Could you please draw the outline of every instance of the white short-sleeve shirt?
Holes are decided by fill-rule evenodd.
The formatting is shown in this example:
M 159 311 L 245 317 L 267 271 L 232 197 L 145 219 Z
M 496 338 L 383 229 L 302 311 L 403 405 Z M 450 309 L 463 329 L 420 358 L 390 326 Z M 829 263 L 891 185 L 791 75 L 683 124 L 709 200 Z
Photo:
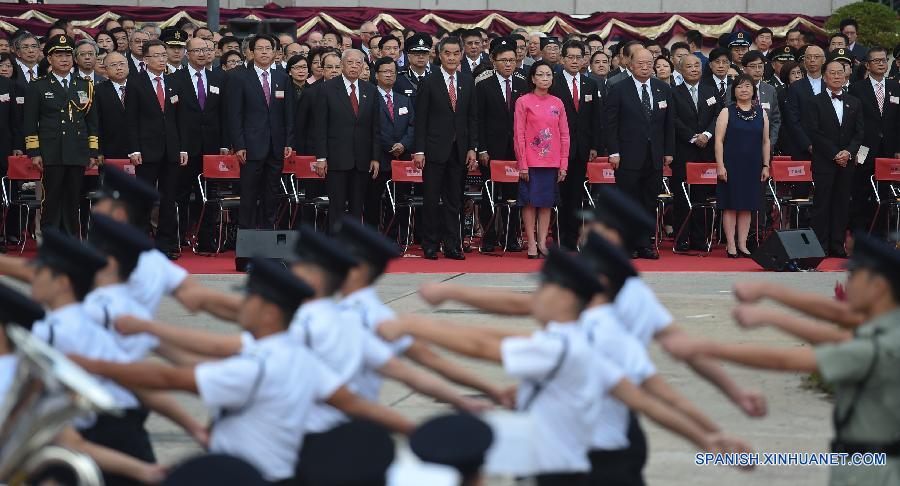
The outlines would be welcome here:
M 628 278 L 615 299 L 614 305 L 619 321 L 629 333 L 636 337 L 644 346 L 648 346 L 654 335 L 661 330 L 673 323 L 672 315 L 659 301 L 655 294 L 640 277 L 634 276 Z
M 580 317 L 580 324 L 587 335 L 588 341 L 597 354 L 607 358 L 621 369 L 628 380 L 639 387 L 649 377 L 656 375 L 656 368 L 649 357 L 643 344 L 633 336 L 627 333 L 620 323 L 612 305 L 601 305 L 586 310 Z M 629 447 L 628 434 L 629 408 L 619 400 L 607 394 L 602 394 L 599 399 L 600 411 L 596 425 L 594 426 L 591 444 L 592 450 L 619 450 Z
M 11 387 L 15 376 L 18 360 L 15 354 L 7 354 L 5 355 L 0 355 L 0 397 L 5 397 L 8 391 Z
M 529 337 L 514 337 L 503 339 L 501 346 L 502 364 L 508 375 L 520 379 L 517 402 L 522 408 L 533 394 L 537 384 L 543 383 L 542 390 L 532 402 L 527 412 L 532 418 L 536 437 L 541 438 L 534 446 L 535 469 L 539 474 L 558 473 L 582 473 L 591 470 L 587 455 L 590 445 L 591 433 L 599 411 L 597 396 L 612 389 L 624 376 L 620 369 L 588 346 L 585 334 L 577 323 L 549 323 L 545 331 L 537 331 Z M 545 381 L 562 358 L 558 371 L 549 382 Z
M 32 327 L 32 334 L 62 353 L 81 355 L 90 359 L 126 363 L 130 361 L 125 352 L 119 347 L 111 333 L 103 328 L 101 324 L 92 321 L 84 310 L 82 303 L 76 302 L 48 312 L 43 319 L 34 323 Z M 140 407 L 137 398 L 128 390 L 111 380 L 95 376 L 99 382 L 113 397 L 118 408 L 127 409 Z M 76 422 L 76 427 L 83 428 L 89 426 L 89 421 Z
M 143 252 L 140 256 L 136 267 L 130 277 L 128 283 L 133 298 L 144 306 L 151 314 L 155 316 L 163 296 L 174 292 L 188 276 L 188 272 L 168 259 L 163 253 L 155 249 Z
M 364 327 L 377 339 L 386 345 L 391 351 L 393 356 L 399 356 L 405 353 L 413 343 L 413 338 L 407 335 L 393 342 L 385 342 L 378 337 L 377 332 L 378 327 L 382 322 L 396 318 L 396 313 L 380 300 L 374 288 L 368 287 L 352 293 L 341 301 L 342 306 L 360 313 Z M 383 381 L 382 377 L 376 370 L 366 368 L 359 379 L 355 380 L 356 392 L 361 396 L 372 401 L 378 400 Z
M 246 460 L 260 470 L 268 481 L 280 481 L 292 477 L 302 444 L 306 422 L 315 404 L 331 397 L 340 386 L 339 378 L 306 349 L 297 345 L 296 340 L 285 332 L 265 337 L 255 342 L 252 350 L 224 360 L 200 364 L 194 369 L 200 398 L 217 416 L 212 428 L 209 448 L 211 452 L 230 454 Z
M 351 391 L 357 392 L 357 381 L 365 370 L 377 369 L 384 365 L 393 355 L 390 349 L 382 342 L 364 329 L 358 312 L 340 306 L 335 299 L 323 298 L 301 305 L 290 325 L 289 331 L 291 335 L 305 346 L 338 376 L 341 384 L 346 384 Z M 315 433 L 327 431 L 348 419 L 343 413 L 325 403 L 315 407 L 307 422 L 308 426 L 307 431 Z
M 147 320 L 153 317 L 149 311 L 139 302 L 135 299 L 128 284 L 123 283 L 97 287 L 86 295 L 83 305 L 85 311 L 92 321 L 101 325 L 111 333 L 119 346 L 127 355 L 131 361 L 137 361 L 142 359 L 159 346 L 159 339 L 155 336 L 148 333 L 142 333 L 126 336 L 117 332 L 114 325 L 116 319 L 126 314 Z

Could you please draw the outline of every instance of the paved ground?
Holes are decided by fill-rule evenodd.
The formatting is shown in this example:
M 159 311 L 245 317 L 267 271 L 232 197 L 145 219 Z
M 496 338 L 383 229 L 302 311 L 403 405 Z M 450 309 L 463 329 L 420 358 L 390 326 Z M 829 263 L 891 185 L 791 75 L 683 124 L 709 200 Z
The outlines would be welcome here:
M 670 360 L 656 345 L 650 352 L 661 373 L 684 394 L 690 397 L 728 430 L 753 442 L 758 451 L 774 452 L 793 451 L 825 451 L 831 434 L 829 401 L 819 393 L 804 387 L 802 375 L 753 371 L 729 366 L 735 377 L 749 386 L 764 391 L 768 396 L 770 412 L 765 419 L 748 419 L 725 399 L 685 367 Z M 692 333 L 720 340 L 800 345 L 795 341 L 768 330 L 745 332 L 735 326 L 728 315 L 734 302 L 729 290 L 733 282 L 745 278 L 748 274 L 706 273 L 657 273 L 644 276 L 670 309 L 678 322 Z M 727 468 L 699 468 L 693 464 L 693 447 L 644 419 L 650 443 L 650 459 L 646 474 L 649 484 L 679 485 L 824 484 L 827 470 L 815 467 L 793 468 L 785 467 L 762 469 L 747 473 Z M 499 274 L 493 275 L 460 274 L 456 275 L 388 275 L 379 286 L 382 297 L 400 312 L 433 312 L 443 318 L 474 325 L 494 325 L 525 329 L 533 327 L 534 323 L 525 320 L 493 317 L 450 304 L 431 310 L 416 294 L 417 286 L 425 281 L 451 279 L 459 283 L 496 286 L 526 291 L 535 287 L 535 281 L 524 275 Z M 166 464 L 197 451 L 191 441 L 163 419 L 153 417 L 149 424 L 159 458 Z M 390 384 L 383 390 L 382 401 L 412 418 L 419 419 L 441 412 L 446 406 L 414 393 L 400 385 Z M 233 327 L 205 316 L 189 316 L 176 303 L 165 301 L 161 310 L 161 319 L 179 324 L 225 332 L 233 331 Z M 830 273 L 807 273 L 803 274 L 766 274 L 770 279 L 829 294 L 840 274 Z M 507 383 L 499 367 L 462 359 L 466 365 L 492 379 Z M 211 286 L 229 289 L 240 276 L 205 276 L 200 279 Z M 206 413 L 194 398 L 185 397 L 185 403 L 199 415 Z M 498 478 L 491 485 L 509 484 Z

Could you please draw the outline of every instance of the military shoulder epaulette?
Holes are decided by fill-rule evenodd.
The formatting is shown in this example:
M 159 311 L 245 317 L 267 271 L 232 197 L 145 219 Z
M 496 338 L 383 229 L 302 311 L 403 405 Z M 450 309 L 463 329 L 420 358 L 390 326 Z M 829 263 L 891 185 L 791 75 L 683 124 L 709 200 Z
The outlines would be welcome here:
M 476 84 L 495 75 L 495 74 L 494 70 L 489 69 L 481 73 L 475 80 Z
M 514 72 L 513 76 L 518 78 L 524 81 L 527 81 L 527 79 L 525 75 L 517 71 L 515 72 Z

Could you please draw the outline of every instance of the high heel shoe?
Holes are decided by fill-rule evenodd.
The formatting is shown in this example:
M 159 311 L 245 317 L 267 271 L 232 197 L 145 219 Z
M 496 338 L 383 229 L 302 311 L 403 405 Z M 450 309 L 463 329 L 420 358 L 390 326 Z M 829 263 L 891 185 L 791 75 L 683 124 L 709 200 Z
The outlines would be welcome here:
M 549 250 L 541 250 L 539 246 L 538 249 L 538 255 L 541 257 L 547 257 Z
M 748 252 L 745 252 L 739 249 L 737 251 L 737 255 L 742 258 L 750 258 L 752 257 L 752 253 Z
M 740 257 L 739 253 L 731 253 L 726 251 L 727 258 L 731 259 L 735 259 L 740 258 Z
M 528 259 L 538 259 L 542 256 L 538 253 L 539 254 L 530 254 L 530 253 L 526 255 Z

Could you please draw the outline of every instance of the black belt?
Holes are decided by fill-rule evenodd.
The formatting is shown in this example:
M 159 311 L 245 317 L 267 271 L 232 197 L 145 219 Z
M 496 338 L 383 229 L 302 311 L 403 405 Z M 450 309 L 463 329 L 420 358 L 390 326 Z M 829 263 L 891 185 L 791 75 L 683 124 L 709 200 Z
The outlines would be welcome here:
M 831 441 L 831 450 L 835 453 L 842 453 L 853 454 L 858 453 L 862 454 L 869 453 L 877 454 L 882 453 L 891 457 L 900 457 L 900 441 L 896 441 L 892 443 L 884 444 L 861 442 L 853 442 L 837 440 Z

